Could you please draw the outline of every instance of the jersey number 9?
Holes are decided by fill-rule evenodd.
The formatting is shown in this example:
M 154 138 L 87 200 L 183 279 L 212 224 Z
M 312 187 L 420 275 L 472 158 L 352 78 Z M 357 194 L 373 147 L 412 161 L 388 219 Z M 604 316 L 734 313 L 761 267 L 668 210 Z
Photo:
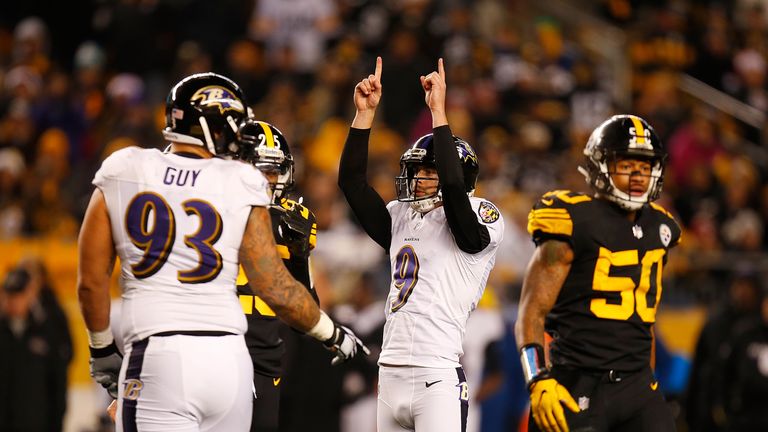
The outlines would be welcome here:
M 419 261 L 414 249 L 411 245 L 405 245 L 400 250 L 396 256 L 393 277 L 394 286 L 399 289 L 399 293 L 391 308 L 391 312 L 395 312 L 404 306 L 411 294 L 418 280 Z

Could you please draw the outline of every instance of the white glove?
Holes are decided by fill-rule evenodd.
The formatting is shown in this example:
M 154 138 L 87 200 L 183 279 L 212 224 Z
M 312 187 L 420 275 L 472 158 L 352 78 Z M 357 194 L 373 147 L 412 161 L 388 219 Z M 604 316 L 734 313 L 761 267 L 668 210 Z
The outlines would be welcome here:
M 356 355 L 359 346 L 366 355 L 370 355 L 370 351 L 354 333 L 352 330 L 344 326 L 334 323 L 335 328 L 332 336 L 323 342 L 324 346 L 331 351 L 335 353 L 336 357 L 332 361 L 332 366 L 347 361 Z

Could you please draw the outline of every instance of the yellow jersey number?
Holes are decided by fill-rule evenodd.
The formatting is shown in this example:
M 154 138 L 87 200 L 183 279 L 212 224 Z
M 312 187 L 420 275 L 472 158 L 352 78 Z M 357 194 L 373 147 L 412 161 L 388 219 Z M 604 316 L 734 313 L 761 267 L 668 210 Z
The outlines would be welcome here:
M 614 252 L 601 247 L 595 268 L 593 280 L 593 289 L 597 291 L 620 292 L 621 302 L 617 304 L 610 304 L 603 298 L 592 299 L 590 303 L 590 311 L 596 316 L 600 318 L 619 320 L 628 320 L 636 310 L 643 322 L 654 323 L 662 291 L 662 276 L 663 258 L 666 253 L 665 249 L 655 249 L 646 252 L 640 261 L 637 250 L 633 250 Z M 640 282 L 637 287 L 631 277 L 609 276 L 611 266 L 630 266 L 641 264 Z M 651 287 L 651 274 L 653 266 L 657 266 L 656 279 L 656 293 L 654 307 L 648 307 L 647 295 Z

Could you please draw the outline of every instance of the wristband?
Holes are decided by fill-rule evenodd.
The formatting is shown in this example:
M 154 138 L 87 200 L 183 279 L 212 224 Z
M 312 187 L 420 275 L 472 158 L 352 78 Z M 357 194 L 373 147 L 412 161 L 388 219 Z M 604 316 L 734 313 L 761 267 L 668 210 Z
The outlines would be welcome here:
M 90 355 L 94 359 L 107 357 L 113 354 L 118 354 L 122 358 L 123 356 L 119 351 L 115 342 L 114 341 L 109 345 L 105 347 L 99 348 L 89 347 Z
M 93 331 L 87 330 L 88 338 L 89 342 L 89 346 L 93 348 L 103 348 L 108 346 L 114 342 L 114 338 L 111 330 L 108 326 L 107 329 L 100 331 Z
M 313 328 L 308 331 L 307 334 L 323 342 L 327 341 L 329 339 L 334 335 L 335 325 L 325 312 L 321 310 L 320 313 L 320 317 L 318 321 Z
M 536 381 L 549 376 L 549 370 L 546 365 L 544 352 L 544 348 L 539 344 L 535 343 L 531 343 L 522 347 L 520 351 L 520 357 L 526 384 L 526 387 L 530 387 L 531 384 Z

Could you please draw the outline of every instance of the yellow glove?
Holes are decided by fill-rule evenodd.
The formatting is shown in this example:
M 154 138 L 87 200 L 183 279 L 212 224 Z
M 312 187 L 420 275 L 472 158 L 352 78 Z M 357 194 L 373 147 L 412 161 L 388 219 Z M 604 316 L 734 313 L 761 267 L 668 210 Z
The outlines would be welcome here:
M 569 430 L 561 403 L 565 404 L 567 408 L 576 413 L 580 411 L 578 406 L 566 388 L 560 384 L 553 378 L 548 378 L 534 382 L 530 389 L 531 410 L 534 420 L 539 428 L 544 431 L 551 432 L 568 432 Z

